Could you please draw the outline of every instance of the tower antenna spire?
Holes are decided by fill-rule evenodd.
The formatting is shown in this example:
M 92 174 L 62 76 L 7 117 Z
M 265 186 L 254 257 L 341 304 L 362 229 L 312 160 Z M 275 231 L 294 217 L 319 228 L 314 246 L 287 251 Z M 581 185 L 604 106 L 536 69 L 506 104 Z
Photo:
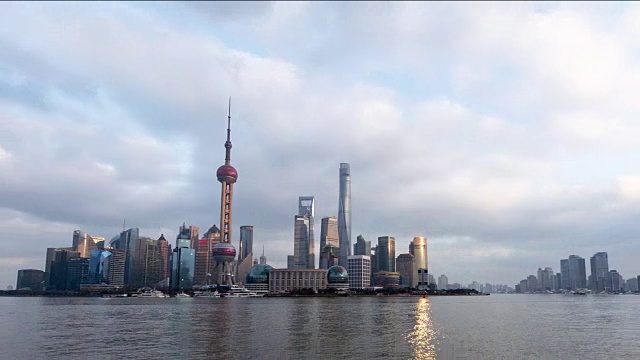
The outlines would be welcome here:
M 232 145 L 230 135 L 231 137 L 231 130 L 230 126 L 231 120 L 231 97 L 229 97 L 228 108 L 228 119 L 227 134 L 227 138 L 225 144 L 226 153 L 225 156 L 225 165 L 230 165 L 230 157 Z

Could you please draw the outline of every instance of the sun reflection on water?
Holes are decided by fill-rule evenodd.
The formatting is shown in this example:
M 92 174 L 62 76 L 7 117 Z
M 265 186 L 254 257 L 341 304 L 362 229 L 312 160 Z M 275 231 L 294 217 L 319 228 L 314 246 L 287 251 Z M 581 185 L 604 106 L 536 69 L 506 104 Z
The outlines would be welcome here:
M 416 303 L 415 318 L 416 322 L 414 326 L 413 331 L 408 334 L 407 338 L 408 342 L 412 345 L 414 354 L 414 359 L 427 360 L 436 359 L 436 332 L 435 327 L 431 319 L 430 308 L 430 304 L 428 298 L 422 298 Z

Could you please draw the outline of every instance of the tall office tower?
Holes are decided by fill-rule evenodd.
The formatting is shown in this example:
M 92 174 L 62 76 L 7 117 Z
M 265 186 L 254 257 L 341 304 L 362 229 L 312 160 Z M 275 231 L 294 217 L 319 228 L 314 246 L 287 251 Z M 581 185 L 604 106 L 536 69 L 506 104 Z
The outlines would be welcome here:
M 554 284 L 555 286 L 554 290 L 559 291 L 563 289 L 562 280 L 562 275 L 559 271 L 558 273 L 556 273 L 554 278 L 555 280 Z
M 351 188 L 350 165 L 347 163 L 341 163 L 339 170 L 339 197 L 338 222 L 340 261 L 341 266 L 346 267 L 347 263 L 347 257 L 351 255 Z
M 93 251 L 98 249 L 97 245 L 97 241 L 103 241 L 105 238 L 96 238 L 92 237 L 86 233 L 79 230 L 74 230 L 73 235 L 72 245 L 73 251 L 79 252 L 81 258 L 90 258 Z
M 560 262 L 561 276 L 561 280 L 560 282 L 563 290 L 571 290 L 570 272 L 569 267 L 569 260 L 567 259 L 561 259 Z
M 590 258 L 591 275 L 590 277 L 591 281 L 590 285 L 590 289 L 598 293 L 609 290 L 605 286 L 607 276 L 609 272 L 608 255 L 606 252 L 598 252 Z
M 379 271 L 378 269 L 377 252 L 377 247 L 372 247 L 371 250 L 371 270 L 372 274 L 373 274 Z
M 526 280 L 527 282 L 527 288 L 529 292 L 533 292 L 538 291 L 539 288 L 538 281 L 537 277 L 534 275 L 529 275 Z
M 193 289 L 193 285 L 195 262 L 195 249 L 190 248 L 191 242 L 187 234 L 182 233 L 177 236 L 176 245 L 172 253 L 171 260 L 172 265 L 171 270 L 170 286 L 172 291 L 181 291 Z
M 569 265 L 570 283 L 573 289 L 582 289 L 587 288 L 585 259 L 579 256 L 575 255 L 570 255 L 568 259 Z
M 396 271 L 395 256 L 395 238 L 390 236 L 383 236 L 378 238 L 378 244 L 376 249 L 377 267 L 376 271 L 394 272 Z
M 215 262 L 213 256 L 213 250 L 214 246 L 220 243 L 220 231 L 216 225 L 213 225 L 203 236 L 201 239 L 196 242 L 195 253 L 195 260 L 194 285 L 208 285 L 217 281 L 218 276 L 214 276 L 213 272 L 215 267 Z M 183 233 L 188 236 L 186 229 Z
M 21 269 L 23 270 L 18 270 L 16 290 L 24 289 L 28 289 L 34 291 L 39 291 L 43 290 L 44 280 L 44 271 L 35 269 Z
M 86 258 L 76 257 L 67 260 L 66 285 L 65 290 L 70 291 L 79 291 L 82 284 L 90 284 L 89 273 L 89 267 L 90 259 Z
M 328 265 L 329 260 L 327 257 L 328 255 L 336 252 L 339 247 L 338 230 L 338 222 L 337 217 L 331 216 L 329 217 L 325 217 L 321 219 L 320 248 L 320 255 L 319 268 L 324 269 L 328 269 Z M 330 248 L 325 248 L 328 246 Z
M 308 261 L 311 259 L 310 254 L 309 227 L 310 224 L 308 216 L 299 215 L 295 215 L 294 220 L 294 268 L 299 269 L 310 269 L 314 268 L 313 264 Z
M 314 196 L 300 196 L 298 202 L 298 215 L 304 216 L 308 218 L 308 251 L 307 268 L 311 269 L 315 269 L 316 264 L 315 255 L 315 243 L 314 228 L 315 206 Z
M 356 244 L 354 244 L 354 255 L 360 255 L 371 256 L 371 241 L 365 241 L 364 237 L 362 235 L 358 235 L 357 238 Z
M 237 171 L 230 163 L 232 145 L 230 125 L 231 118 L 230 114 L 231 104 L 229 99 L 227 135 L 225 146 L 225 164 L 218 168 L 217 173 L 217 180 L 222 183 L 220 220 L 221 230 L 220 243 L 216 244 L 213 249 L 213 256 L 216 263 L 215 271 L 219 284 L 229 285 L 233 285 L 233 273 L 232 264 L 235 259 L 236 253 L 235 247 L 231 243 L 232 217 L 233 189 L 238 177 Z
M 50 268 L 49 287 L 48 285 L 47 290 L 54 290 L 63 291 L 67 290 L 67 284 L 68 262 L 71 259 L 79 258 L 79 253 L 71 250 L 71 248 L 62 248 L 54 250 L 49 268 Z
M 160 279 L 164 281 L 170 277 L 170 263 L 171 247 L 166 239 L 162 233 L 160 237 L 157 241 L 159 251 L 161 260 L 160 267 Z
M 112 254 L 109 250 L 96 250 L 91 253 L 89 268 L 89 280 L 91 284 L 109 284 L 109 264 L 111 260 Z
M 288 255 L 287 258 L 287 269 L 295 269 L 295 256 L 293 255 Z
M 240 243 L 238 257 L 238 261 L 240 261 L 247 257 L 253 253 L 253 231 L 254 227 L 249 225 L 245 225 L 240 227 Z
M 109 249 L 109 252 L 112 254 L 109 261 L 108 281 L 109 285 L 124 286 L 124 275 L 126 256 L 126 251 L 117 249 Z
M 159 282 L 164 279 L 161 278 L 162 268 L 162 256 L 158 244 L 158 240 L 148 238 L 144 238 L 144 252 L 143 267 L 141 271 L 142 278 L 140 282 L 143 287 L 157 287 Z
M 263 246 L 262 255 L 260 257 L 259 264 L 264 265 L 268 264 L 267 263 L 267 259 L 264 252 L 264 244 Z
M 254 262 L 253 255 L 253 226 L 246 225 L 240 227 L 240 237 L 238 259 L 236 265 L 236 273 L 235 280 L 245 284 L 246 277 Z
M 121 232 L 119 236 L 114 237 L 111 241 L 111 247 L 121 250 L 125 250 L 125 261 L 124 282 L 125 286 L 136 287 L 135 281 L 136 259 L 138 259 L 140 250 L 139 232 L 139 228 L 131 228 Z
M 444 274 L 443 274 L 438 277 L 438 283 L 437 285 L 439 290 L 447 290 L 448 288 L 448 279 L 446 275 Z
M 365 289 L 370 287 L 371 273 L 371 261 L 369 256 L 361 255 L 354 255 L 348 257 L 348 264 L 347 268 L 349 287 L 351 289 Z
M 419 285 L 420 279 L 419 273 L 428 273 L 428 262 L 427 241 L 427 237 L 414 237 L 409 245 L 410 254 L 414 256 L 414 260 L 413 265 L 414 265 L 412 279 L 414 280 L 410 287 L 416 287 Z
M 606 281 L 607 285 L 605 285 L 605 288 L 608 288 L 608 292 L 609 291 L 617 292 L 622 290 L 624 283 L 623 277 L 615 270 L 610 270 L 607 277 Z
M 396 268 L 398 273 L 400 273 L 400 283 L 401 287 L 414 287 L 414 256 L 411 254 L 400 254 L 396 259 Z M 417 283 L 417 279 L 415 282 Z

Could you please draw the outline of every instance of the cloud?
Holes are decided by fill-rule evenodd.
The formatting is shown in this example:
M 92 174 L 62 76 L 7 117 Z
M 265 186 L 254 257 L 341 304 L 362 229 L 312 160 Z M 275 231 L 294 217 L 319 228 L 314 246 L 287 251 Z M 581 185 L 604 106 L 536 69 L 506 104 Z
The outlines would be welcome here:
M 354 3 L 230 3 L 104 4 L 96 7 L 79 4 L 1 4 L 0 55 L 7 66 L 0 67 L 0 127 L 4 130 L 0 136 L 0 208 L 0 239 L 19 234 L 31 247 L 1 240 L 10 266 L 40 266 L 46 247 L 29 241 L 44 230 L 50 246 L 66 246 L 76 227 L 107 239 L 119 232 L 123 219 L 149 237 L 173 236 L 183 220 L 204 230 L 219 221 L 219 186 L 214 172 L 223 161 L 227 98 L 232 97 L 233 164 L 240 171 L 234 201 L 234 223 L 256 225 L 256 254 L 264 243 L 271 265 L 282 266 L 293 249 L 292 220 L 298 195 L 316 195 L 318 217 L 337 214 L 338 163 L 348 161 L 352 165 L 353 232 L 372 240 L 387 234 L 397 236 L 399 253 L 408 251 L 408 240 L 417 235 L 429 236 L 433 271 L 447 273 L 451 282 L 499 282 L 512 284 L 541 266 L 553 266 L 570 253 L 589 254 L 604 249 L 626 277 L 636 272 L 627 254 L 637 250 L 632 240 L 639 229 L 635 222 L 637 151 L 634 90 L 638 84 L 638 43 L 634 35 L 638 6 L 625 7 L 540 4 L 484 4 L 474 7 L 440 3 L 380 3 L 367 7 Z M 2 281 L 13 281 L 16 269 L 2 268 Z M 42 227 L 16 226 L 16 219 Z M 470 278 L 481 268 L 488 278 Z

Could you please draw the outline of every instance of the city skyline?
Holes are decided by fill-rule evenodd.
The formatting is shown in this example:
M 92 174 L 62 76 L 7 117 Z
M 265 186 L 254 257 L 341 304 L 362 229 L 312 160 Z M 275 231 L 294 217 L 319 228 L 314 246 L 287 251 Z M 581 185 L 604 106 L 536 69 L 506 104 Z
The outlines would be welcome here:
M 585 258 L 605 250 L 614 268 L 626 277 L 638 273 L 634 255 L 639 253 L 640 177 L 635 115 L 635 69 L 640 63 L 636 56 L 636 4 L 479 3 L 476 8 L 452 3 L 379 3 L 366 8 L 356 3 L 105 3 L 100 6 L 78 3 L 1 3 L 0 49 L 6 66 L 0 70 L 0 174 L 0 285 L 14 284 L 17 269 L 43 269 L 43 249 L 70 245 L 71 233 L 77 229 L 108 239 L 120 233 L 123 217 L 143 235 L 156 240 L 162 233 L 172 245 L 183 221 L 207 229 L 218 222 L 220 193 L 214 178 L 225 138 L 224 119 L 229 95 L 234 100 L 234 164 L 242 174 L 234 195 L 233 223 L 255 225 L 254 247 L 264 246 L 270 265 L 284 269 L 293 239 L 292 219 L 298 195 L 314 195 L 317 217 L 337 216 L 339 187 L 336 168 L 342 161 L 352 166 L 352 243 L 360 233 L 371 242 L 384 235 L 395 237 L 397 249 L 406 249 L 414 235 L 429 238 L 429 271 L 436 276 L 444 273 L 453 282 L 486 281 L 513 285 L 540 267 L 549 266 L 558 272 L 557 260 L 574 253 Z M 238 248 L 239 227 L 233 227 L 231 243 Z M 477 279 L 477 272 L 492 274 L 491 278 Z

